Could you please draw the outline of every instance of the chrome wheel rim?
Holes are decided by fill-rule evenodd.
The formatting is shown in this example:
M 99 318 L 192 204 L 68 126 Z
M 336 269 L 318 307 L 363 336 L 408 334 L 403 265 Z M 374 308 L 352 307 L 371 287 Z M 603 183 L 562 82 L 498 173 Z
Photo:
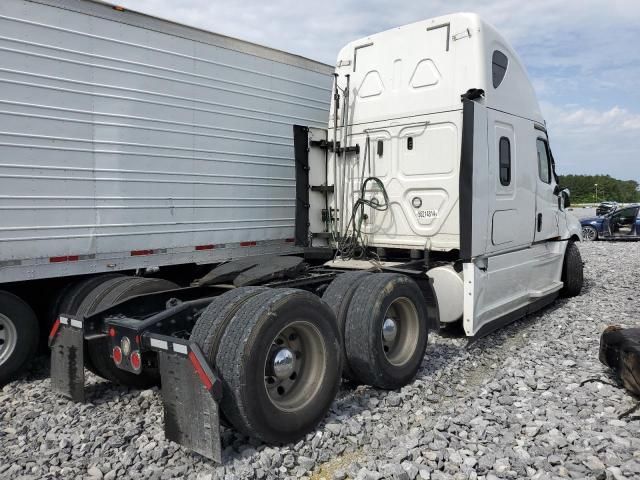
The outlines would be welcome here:
M 584 240 L 588 241 L 592 241 L 595 240 L 597 234 L 596 230 L 592 227 L 583 227 L 582 232 Z
M 321 379 L 325 376 L 326 362 L 326 348 L 324 340 L 318 329 L 312 324 L 306 321 L 297 321 L 288 325 L 279 332 L 272 341 L 266 356 L 264 370 L 264 383 L 268 398 L 274 406 L 280 410 L 290 412 L 300 410 L 313 399 L 321 387 Z
M 2 314 L 0 314 L 0 365 L 2 365 L 10 358 L 14 351 L 17 344 L 17 331 L 13 322 L 9 318 Z
M 381 331 L 381 337 L 383 352 L 388 362 L 395 366 L 401 366 L 410 361 L 417 347 L 419 335 L 420 324 L 417 310 L 412 301 L 405 297 L 401 297 L 394 300 L 389 306 L 384 316 Z

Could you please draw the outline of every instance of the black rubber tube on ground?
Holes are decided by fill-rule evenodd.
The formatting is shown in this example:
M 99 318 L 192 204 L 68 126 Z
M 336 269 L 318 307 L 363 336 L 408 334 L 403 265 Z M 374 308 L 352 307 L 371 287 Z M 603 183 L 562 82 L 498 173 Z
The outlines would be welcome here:
M 285 443 L 297 440 L 316 427 L 328 410 L 336 394 L 340 382 L 341 362 L 339 333 L 335 316 L 329 307 L 318 297 L 306 291 L 291 289 L 273 289 L 254 296 L 242 304 L 229 323 L 222 337 L 215 362 L 223 384 L 223 394 L 220 405 L 225 416 L 237 430 L 249 436 L 271 443 Z M 302 374 L 296 381 L 300 381 L 298 393 L 304 392 L 304 402 L 292 409 L 284 409 L 276 405 L 267 392 L 265 375 L 267 367 L 267 359 L 277 336 L 285 329 L 293 325 L 301 326 L 313 332 L 315 345 L 322 344 L 321 355 L 305 357 L 305 352 L 297 352 L 296 361 L 305 362 L 303 367 L 318 373 L 307 377 Z
M 343 369 L 342 376 L 351 381 L 357 382 L 359 380 L 350 367 L 344 348 L 344 335 L 346 320 L 350 303 L 356 290 L 364 279 L 373 273 L 366 271 L 353 271 L 340 274 L 331 282 L 323 294 L 322 298 L 335 313 L 343 345 Z
M 0 315 L 2 315 L 0 326 L 4 331 L 0 337 L 3 343 L 0 348 L 9 348 L 9 336 L 13 346 L 10 353 L 7 349 L 6 358 L 0 357 L 0 386 L 14 379 L 34 356 L 38 346 L 40 332 L 38 320 L 31 307 L 19 297 L 8 292 L 0 291 Z
M 397 389 L 409 383 L 415 376 L 422 362 L 426 348 L 428 333 L 428 321 L 425 300 L 417 284 L 406 275 L 386 273 L 377 273 L 364 279 L 354 294 L 350 304 L 345 327 L 345 349 L 348 362 L 354 373 L 362 383 L 385 389 Z M 401 301 L 414 317 L 406 330 L 415 333 L 406 336 L 407 344 L 407 359 L 394 365 L 383 348 L 382 327 L 388 313 L 389 308 Z
M 569 240 L 565 254 L 561 278 L 564 284 L 560 294 L 565 297 L 571 297 L 578 296 L 582 290 L 583 282 L 583 262 L 578 247 L 575 242 Z

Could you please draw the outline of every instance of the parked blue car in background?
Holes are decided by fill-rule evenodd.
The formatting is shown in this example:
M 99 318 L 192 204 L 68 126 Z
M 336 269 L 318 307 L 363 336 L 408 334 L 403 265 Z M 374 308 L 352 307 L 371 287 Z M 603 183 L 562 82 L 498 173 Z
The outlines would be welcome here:
M 591 241 L 599 239 L 627 239 L 640 238 L 640 217 L 639 215 L 640 205 L 631 205 L 633 206 L 624 207 L 604 215 L 580 220 L 582 227 L 583 239 L 586 241 Z

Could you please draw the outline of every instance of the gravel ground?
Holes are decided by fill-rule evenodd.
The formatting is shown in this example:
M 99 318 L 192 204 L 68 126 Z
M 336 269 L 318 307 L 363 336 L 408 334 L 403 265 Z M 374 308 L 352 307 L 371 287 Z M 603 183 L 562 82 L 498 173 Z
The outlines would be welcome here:
M 114 387 L 89 376 L 90 403 L 78 406 L 51 394 L 45 359 L 39 362 L 27 377 L 0 389 L 0 478 L 171 478 L 208 479 L 218 478 L 409 479 L 584 478 L 640 478 L 640 417 L 617 418 L 638 401 L 621 389 L 611 385 L 608 371 L 598 361 L 599 335 L 608 324 L 639 325 L 640 243 L 595 243 L 580 245 L 586 264 L 586 285 L 581 297 L 558 301 L 544 310 L 482 339 L 468 350 L 465 339 L 455 334 L 431 335 L 426 358 L 415 382 L 399 391 L 385 392 L 363 387 L 343 388 L 328 417 L 318 430 L 296 445 L 273 447 L 253 443 L 229 430 L 223 433 L 224 465 L 219 466 L 164 440 L 160 396 L 156 390 L 138 391 Z M 580 385 L 586 379 L 604 380 Z

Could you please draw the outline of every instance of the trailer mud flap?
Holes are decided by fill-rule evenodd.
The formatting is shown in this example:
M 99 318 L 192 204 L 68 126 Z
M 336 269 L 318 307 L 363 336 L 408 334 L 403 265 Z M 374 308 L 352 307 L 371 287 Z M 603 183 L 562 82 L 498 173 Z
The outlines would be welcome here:
M 174 337 L 147 333 L 144 340 L 151 349 L 158 352 L 164 410 L 165 437 L 216 462 L 221 462 L 221 449 L 218 402 L 222 392 L 221 382 L 207 363 L 200 349 L 196 344 L 186 340 L 179 340 Z
M 51 383 L 54 390 L 76 402 L 85 402 L 84 384 L 85 380 L 84 369 L 84 335 L 82 322 L 67 316 L 60 316 L 54 324 L 49 337 L 49 345 L 51 349 Z

